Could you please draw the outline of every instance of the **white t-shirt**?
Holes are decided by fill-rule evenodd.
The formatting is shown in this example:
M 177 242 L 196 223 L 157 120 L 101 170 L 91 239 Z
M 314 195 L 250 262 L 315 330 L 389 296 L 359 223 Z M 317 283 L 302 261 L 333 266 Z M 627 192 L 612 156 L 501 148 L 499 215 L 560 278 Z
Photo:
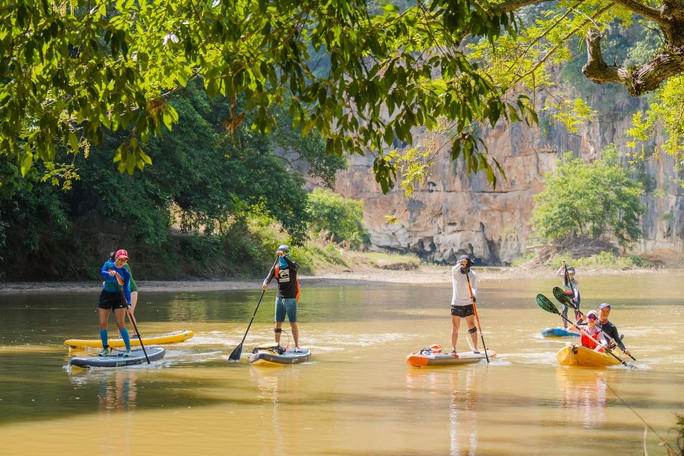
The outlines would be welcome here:
M 472 304 L 468 283 L 468 279 L 465 274 L 462 274 L 460 270 L 462 266 L 459 264 L 453 267 L 451 272 L 452 276 L 452 290 L 453 288 L 451 306 L 464 306 Z M 468 274 L 474 297 L 477 297 L 477 274 L 471 270 Z

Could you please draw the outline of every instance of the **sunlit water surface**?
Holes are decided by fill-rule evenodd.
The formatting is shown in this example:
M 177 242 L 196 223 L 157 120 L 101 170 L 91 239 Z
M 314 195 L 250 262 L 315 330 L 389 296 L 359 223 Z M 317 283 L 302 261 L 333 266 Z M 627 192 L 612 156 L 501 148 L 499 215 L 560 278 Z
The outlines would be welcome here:
M 96 294 L 0 294 L 0 447 L 2 454 L 147 455 L 165 454 L 306 455 L 494 455 L 571 454 L 594 449 L 608 455 L 666 455 L 660 437 L 675 448 L 675 413 L 684 414 L 684 318 L 684 272 L 660 272 L 621 276 L 585 277 L 582 282 L 584 312 L 604 301 L 612 303 L 614 320 L 637 361 L 622 357 L 637 369 L 621 366 L 599 369 L 561 367 L 554 355 L 568 340 L 541 338 L 541 329 L 559 325 L 561 319 L 540 309 L 533 298 L 541 292 L 555 302 L 551 289 L 557 281 L 533 279 L 481 280 L 478 307 L 486 347 L 498 353 L 492 362 L 427 370 L 406 366 L 405 355 L 434 343 L 449 347 L 451 286 L 386 286 L 319 288 L 304 287 L 300 310 L 301 344 L 313 350 L 309 363 L 272 368 L 249 365 L 247 359 L 252 347 L 272 340 L 272 290 L 268 291 L 245 341 L 241 363 L 228 363 L 228 357 L 242 339 L 261 292 L 146 293 L 143 286 L 136 316 L 143 336 L 191 328 L 196 336 L 185 343 L 167 346 L 167 357 L 150 365 L 107 369 L 66 368 L 71 353 L 62 343 L 67 338 L 97 338 Z M 463 326 L 458 350 L 468 350 Z M 110 330 L 116 331 L 112 316 Z

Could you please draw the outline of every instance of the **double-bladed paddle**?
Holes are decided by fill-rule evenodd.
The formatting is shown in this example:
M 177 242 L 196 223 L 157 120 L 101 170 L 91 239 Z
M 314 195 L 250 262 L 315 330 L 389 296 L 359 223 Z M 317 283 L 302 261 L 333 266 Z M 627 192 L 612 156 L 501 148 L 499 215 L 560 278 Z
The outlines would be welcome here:
M 575 302 L 566 295 L 563 290 L 559 287 L 554 287 L 553 290 L 554 297 L 562 304 L 573 308 L 580 316 L 584 317 L 584 315 L 577 306 Z M 602 330 L 601 331 L 604 336 L 613 343 L 619 346 L 614 338 L 611 337 Z M 632 360 L 637 361 L 631 354 L 627 354 Z
M 242 350 L 243 344 L 257 312 L 266 290 L 263 289 L 257 304 L 255 308 L 246 331 L 240 343 L 233 351 L 229 356 L 229 360 L 233 362 L 238 362 L 240 358 Z M 271 269 L 275 268 L 278 261 L 278 257 L 276 257 L 275 261 Z
M 573 323 L 561 314 L 555 304 L 542 294 L 538 294 L 536 298 L 537 304 L 544 310 L 550 313 L 554 313 L 560 316 L 566 321 L 572 325 L 574 325 Z M 612 356 L 616 359 L 622 364 L 628 367 L 633 368 L 637 367 L 626 362 L 613 353 L 608 347 L 605 347 L 606 352 Z M 590 335 L 578 327 L 579 331 L 586 336 L 593 339 Z

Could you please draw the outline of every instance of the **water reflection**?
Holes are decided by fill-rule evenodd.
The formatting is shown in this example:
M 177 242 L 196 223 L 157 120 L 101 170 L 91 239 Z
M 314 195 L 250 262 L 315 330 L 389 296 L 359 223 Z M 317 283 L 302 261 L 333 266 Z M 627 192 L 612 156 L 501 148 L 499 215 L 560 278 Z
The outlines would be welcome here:
M 611 369 L 573 368 L 559 365 L 556 369 L 556 377 L 561 388 L 561 404 L 563 408 L 577 413 L 576 417 L 583 427 L 590 429 L 601 427 L 606 421 L 606 402 L 608 394 L 608 382 L 614 382 L 618 381 L 619 371 Z
M 72 383 L 79 389 L 87 391 L 93 390 L 89 386 L 98 383 L 99 383 L 97 391 L 99 413 L 118 413 L 132 411 L 136 409 L 137 389 L 137 372 L 133 369 L 124 369 L 93 371 L 90 370 L 82 372 L 80 368 L 77 372 L 70 372 L 69 376 Z
M 448 403 L 448 429 L 449 452 L 450 456 L 475 455 L 478 451 L 478 406 L 480 398 L 478 389 L 476 367 L 468 366 L 460 368 L 412 369 L 407 370 L 406 385 L 409 392 L 409 398 L 423 401 L 427 400 L 426 409 L 441 414 L 445 403 Z M 443 422 L 437 416 L 436 422 Z

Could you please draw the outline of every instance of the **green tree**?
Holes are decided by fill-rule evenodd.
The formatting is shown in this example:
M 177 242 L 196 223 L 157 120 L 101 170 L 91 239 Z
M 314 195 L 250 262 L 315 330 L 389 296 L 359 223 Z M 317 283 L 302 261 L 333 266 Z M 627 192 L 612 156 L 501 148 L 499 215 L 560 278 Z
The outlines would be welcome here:
M 353 248 L 357 248 L 369 241 L 369 234 L 363 223 L 363 202 L 345 198 L 328 190 L 314 189 L 308 199 L 307 211 L 310 219 L 308 230 L 311 236 L 317 236 L 323 232 L 327 235 L 332 242 L 340 243 L 345 242 Z
M 469 172 L 483 171 L 494 184 L 501 166 L 489 156 L 476 132 L 500 122 L 536 121 L 536 111 L 522 92 L 546 87 L 551 81 L 548 70 L 569 59 L 576 36 L 586 38 L 587 60 L 582 73 L 593 82 L 622 84 L 635 97 L 658 89 L 671 77 L 684 72 L 684 4 L 679 1 L 648 4 L 631 0 L 562 2 L 539 0 L 480 1 L 468 0 L 438 0 L 401 3 L 404 9 L 379 1 L 369 6 L 366 0 L 323 2 L 316 0 L 216 0 L 212 2 L 151 0 L 146 2 L 94 0 L 53 1 L 9 0 L 0 3 L 0 80 L 0 153 L 12 155 L 25 174 L 36 161 L 54 162 L 59 146 L 76 155 L 93 144 L 101 144 L 106 132 L 126 131 L 114 155 L 120 170 L 131 173 L 152 163 L 144 146 L 151 137 L 176 124 L 179 116 L 170 101 L 179 96 L 193 79 L 201 78 L 210 96 L 222 95 L 231 101 L 225 125 L 231 132 L 247 120 L 245 113 L 254 110 L 249 124 L 261 133 L 272 133 L 277 125 L 273 107 L 288 105 L 293 126 L 306 135 L 316 130 L 325 140 L 328 153 L 339 155 L 345 152 L 374 154 L 376 179 L 386 192 L 396 180 L 397 166 L 388 154 L 396 141 L 413 143 L 413 127 L 425 125 L 431 131 L 443 117 L 453 125 L 448 134 L 453 159 L 464 158 Z M 630 58 L 609 65 L 602 57 L 603 35 L 611 26 L 624 28 L 639 26 L 658 28 L 662 38 L 656 50 L 637 62 Z M 487 42 L 487 55 L 468 54 L 464 45 Z M 558 103 L 558 108 L 573 112 L 576 103 Z M 680 127 L 666 118 L 668 131 Z M 320 60 L 327 63 L 325 71 L 317 71 Z
M 580 159 L 567 158 L 560 161 L 557 170 L 545 176 L 546 189 L 535 197 L 536 205 L 533 211 L 532 225 L 537 235 L 546 240 L 556 242 L 580 236 L 606 240 L 613 238 L 623 247 L 641 238 L 640 217 L 644 209 L 639 197 L 642 193 L 641 184 L 631 180 L 618 162 L 616 150 L 612 147 L 603 152 L 603 158 L 587 165 Z

